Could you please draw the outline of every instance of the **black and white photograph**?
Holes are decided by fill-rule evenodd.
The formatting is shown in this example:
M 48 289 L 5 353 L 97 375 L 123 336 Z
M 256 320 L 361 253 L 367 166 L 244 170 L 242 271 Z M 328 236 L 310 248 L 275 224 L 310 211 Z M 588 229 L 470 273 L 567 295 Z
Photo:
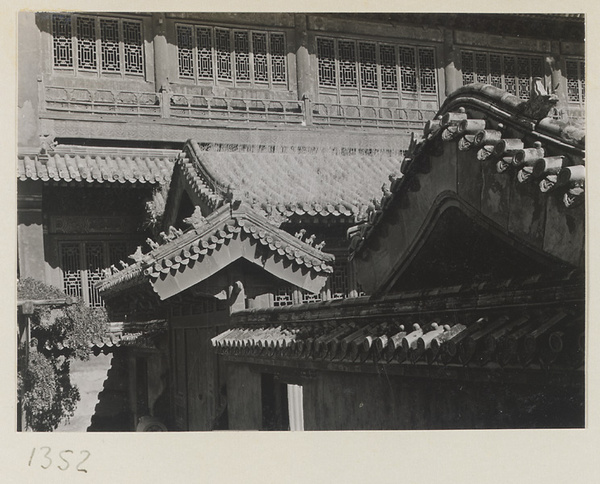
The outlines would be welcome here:
M 16 240 L 16 388 L 14 418 L 16 433 L 230 432 L 292 431 L 413 431 L 585 429 L 589 403 L 586 397 L 586 13 L 542 13 L 262 12 L 179 12 L 174 4 L 171 11 L 127 11 L 22 10 L 17 13 Z M 43 458 L 33 448 L 29 465 Z

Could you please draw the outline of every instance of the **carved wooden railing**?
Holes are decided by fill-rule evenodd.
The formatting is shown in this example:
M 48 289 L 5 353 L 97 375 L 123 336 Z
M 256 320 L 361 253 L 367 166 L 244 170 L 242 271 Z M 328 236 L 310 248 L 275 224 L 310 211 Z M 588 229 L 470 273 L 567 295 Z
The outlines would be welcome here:
M 150 92 L 120 91 L 116 90 L 56 87 L 46 87 L 44 91 L 44 105 L 46 112 L 56 112 L 74 114 L 87 113 L 97 115 L 130 115 L 141 117 L 161 117 L 161 101 L 158 93 Z
M 196 95 L 177 94 L 173 93 L 170 97 L 170 117 L 197 120 L 237 122 L 260 122 L 271 123 L 300 124 L 304 123 L 303 101 L 231 98 L 219 97 L 211 97 Z
M 434 110 L 399 107 L 383 107 L 360 105 L 347 105 L 336 103 L 316 103 L 307 99 L 303 101 L 220 97 L 168 92 L 157 93 L 114 90 L 46 86 L 42 89 L 43 109 L 46 115 L 59 114 L 117 116 L 133 116 L 141 118 L 156 118 L 186 120 L 191 122 L 271 124 L 360 128 L 381 128 L 411 130 L 420 130 L 426 120 L 436 115 Z
M 434 117 L 437 111 L 412 108 L 396 107 L 384 107 L 360 105 L 347 105 L 335 103 L 312 103 L 312 121 L 314 125 L 357 127 L 395 128 L 400 129 L 421 129 L 425 121 Z

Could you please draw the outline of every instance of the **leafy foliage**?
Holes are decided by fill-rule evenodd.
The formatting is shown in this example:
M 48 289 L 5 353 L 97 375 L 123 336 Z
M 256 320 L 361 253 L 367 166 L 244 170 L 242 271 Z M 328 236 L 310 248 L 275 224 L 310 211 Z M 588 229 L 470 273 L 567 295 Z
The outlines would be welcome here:
M 60 422 L 73 416 L 80 395 L 77 387 L 71 384 L 69 370 L 69 361 L 65 358 L 53 358 L 38 352 L 31 352 L 27 367 L 19 370 L 18 391 L 21 398 L 21 403 L 27 414 L 28 426 L 35 431 L 51 431 L 57 428 Z
M 38 431 L 49 431 L 55 429 L 62 420 L 72 416 L 79 400 L 79 390 L 70 382 L 70 360 L 76 358 L 84 360 L 89 358 L 89 347 L 91 342 L 105 333 L 107 318 L 104 309 L 89 308 L 80 299 L 66 305 L 63 300 L 72 301 L 61 291 L 36 280 L 28 278 L 18 282 L 18 299 L 23 300 L 56 300 L 56 304 L 49 303 L 43 306 L 36 306 L 31 319 L 31 343 L 29 362 L 25 361 L 25 347 L 19 348 L 18 383 L 18 393 L 23 409 L 27 415 L 29 428 Z

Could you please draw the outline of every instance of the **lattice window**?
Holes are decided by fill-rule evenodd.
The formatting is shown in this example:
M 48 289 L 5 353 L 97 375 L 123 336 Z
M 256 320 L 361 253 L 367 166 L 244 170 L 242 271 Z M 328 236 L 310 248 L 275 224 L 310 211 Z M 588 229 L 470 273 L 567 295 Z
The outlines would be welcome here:
M 569 102 L 585 102 L 585 63 L 582 61 L 572 59 L 568 59 L 566 62 L 567 93 Z
M 73 43 L 72 34 L 71 17 L 67 15 L 53 15 L 52 21 L 53 27 L 53 45 L 54 67 L 58 67 L 73 68 Z
M 313 303 L 322 301 L 321 293 L 313 294 L 306 291 L 302 291 L 302 297 L 301 302 L 302 304 Z
M 144 71 L 143 62 L 142 39 L 141 26 L 140 22 L 123 21 L 123 37 L 124 55 L 125 63 L 124 67 L 125 73 L 134 74 L 143 74 Z
M 226 29 L 215 29 L 216 47 L 217 75 L 218 79 L 227 80 L 232 80 L 231 59 L 231 47 L 230 30 Z
M 545 76 L 543 59 L 539 57 L 534 57 L 530 59 L 531 63 L 531 68 L 532 78 L 534 78 L 538 77 L 543 79 Z
M 519 90 L 519 96 L 523 99 L 529 99 L 530 95 L 531 87 L 531 72 L 530 67 L 529 58 L 523 57 L 517 57 L 517 74 Z
M 279 33 L 270 33 L 270 40 L 271 61 L 272 81 L 274 83 L 283 84 L 287 83 L 287 73 L 285 49 L 285 38 L 283 34 Z
M 502 65 L 501 56 L 497 54 L 490 54 L 490 84 L 498 88 L 502 88 Z
M 78 65 L 78 69 L 81 70 L 95 71 L 97 69 L 96 54 L 96 36 L 95 23 L 93 18 L 83 17 L 77 17 L 77 43 Z
M 360 66 L 361 88 L 376 89 L 378 88 L 377 67 L 376 44 L 372 43 L 365 43 L 361 42 L 359 45 L 359 58 Z
M 104 278 L 104 269 L 114 264 L 119 267 L 119 261 L 126 261 L 128 255 L 131 251 L 131 244 L 125 241 L 113 241 L 109 242 L 95 241 L 85 242 L 68 242 L 60 244 L 60 255 L 63 277 L 63 289 L 69 295 L 80 298 L 89 306 L 100 307 L 104 304 L 95 285 Z
M 178 56 L 178 70 L 180 78 L 194 78 L 193 53 L 193 45 L 192 28 L 188 26 L 177 25 L 177 32 Z
M 437 87 L 435 69 L 435 61 L 433 49 L 425 49 L 419 48 L 419 63 L 420 85 L 420 91 L 423 93 L 437 93 Z
M 402 91 L 410 93 L 417 92 L 416 71 L 416 65 L 414 48 L 406 47 L 400 47 L 400 70 Z
M 329 279 L 331 294 L 331 299 L 342 299 L 348 297 L 349 289 L 350 291 L 347 270 L 347 262 L 335 260 L 333 267 L 334 270 L 332 275 Z
M 211 29 L 204 27 L 199 27 L 196 29 L 197 39 L 198 63 L 198 77 L 201 79 L 213 79 L 213 67 L 212 44 L 212 34 Z
M 497 53 L 491 53 L 467 51 L 462 51 L 461 55 L 462 61 L 462 75 L 464 84 L 468 84 L 476 81 L 491 84 L 523 99 L 529 99 L 532 81 L 535 77 L 544 78 L 544 63 L 542 57 L 534 56 L 524 56 L 504 55 Z
M 292 286 L 287 286 L 285 287 L 278 288 L 277 292 L 274 295 L 274 299 L 273 303 L 275 307 L 293 305 L 293 290 L 294 290 Z
M 101 68 L 103 72 L 120 72 L 120 57 L 119 34 L 118 23 L 116 20 L 102 19 L 100 21 L 101 39 Z
M 74 297 L 81 298 L 83 294 L 81 266 L 81 261 L 80 244 L 63 244 L 61 247 L 61 262 L 63 274 L 63 290 L 66 294 Z
M 517 96 L 516 64 L 516 60 L 514 56 L 504 56 L 504 81 L 505 79 L 504 89 L 508 92 Z
M 111 75 L 117 74 L 140 75 L 144 73 L 144 64 L 141 22 L 129 20 L 72 15 L 53 15 L 52 19 L 53 37 L 53 64 L 55 68 L 68 68 L 83 72 L 93 72 Z M 75 36 L 72 31 L 73 23 L 75 27 Z
M 250 81 L 250 53 L 248 35 L 249 37 L 248 31 L 235 31 L 234 34 L 235 62 L 235 72 L 236 80 L 243 81 Z
M 102 271 L 104 266 L 103 247 L 102 243 L 87 243 L 85 247 L 85 252 L 87 276 L 88 304 L 93 307 L 97 307 L 102 306 L 102 301 L 95 285 L 103 279 L 103 275 Z
M 475 68 L 476 76 L 475 74 L 476 82 L 483 83 L 488 83 L 488 76 L 487 55 L 484 53 L 475 53 Z
M 337 84 L 336 78 L 335 55 L 335 45 L 333 39 L 318 38 L 317 41 L 318 69 L 319 86 L 336 86 Z
M 262 32 L 253 32 L 252 36 L 254 61 L 254 79 L 258 82 L 268 82 L 269 76 L 268 77 L 267 38 L 267 34 Z
M 466 52 L 461 52 L 462 75 L 463 81 L 463 85 L 471 84 L 475 82 L 474 67 L 474 54 L 471 52 Z
M 381 80 L 382 90 L 385 91 L 397 91 L 398 87 L 396 61 L 396 56 L 395 47 L 392 45 L 380 45 Z
M 357 87 L 356 64 L 356 49 L 354 41 L 338 41 L 338 48 L 339 69 L 340 87 Z

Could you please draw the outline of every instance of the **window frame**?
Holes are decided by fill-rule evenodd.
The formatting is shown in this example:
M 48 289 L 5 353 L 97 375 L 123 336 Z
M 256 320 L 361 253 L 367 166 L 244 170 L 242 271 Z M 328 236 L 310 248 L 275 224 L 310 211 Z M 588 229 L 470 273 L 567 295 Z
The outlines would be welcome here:
M 534 70 L 533 60 L 539 60 L 543 78 L 545 82 L 549 76 L 546 72 L 545 56 L 549 54 L 539 53 L 508 51 L 493 51 L 468 47 L 460 49 L 460 65 L 461 81 L 463 86 L 471 83 L 465 81 L 465 72 L 464 59 L 466 54 L 471 54 L 472 68 L 469 72 L 473 79 L 473 83 L 482 82 L 478 76 L 484 76 L 478 72 L 477 55 L 484 57 L 486 61 L 485 68 L 485 75 L 486 79 L 484 83 L 492 85 L 512 94 L 523 100 L 529 99 L 533 80 L 536 76 Z M 511 92 L 507 87 L 506 80 L 508 77 L 506 73 L 505 60 L 508 57 L 513 58 L 515 62 L 514 69 L 514 88 L 515 92 Z M 519 59 L 527 58 L 528 62 L 529 73 L 528 84 L 526 88 L 522 85 L 519 70 Z M 497 55 L 500 59 L 500 85 L 493 84 L 492 73 L 491 57 Z M 521 94 L 523 90 L 525 95 Z
M 104 307 L 104 302 L 99 294 L 95 294 L 99 301 L 99 305 L 90 303 L 90 294 L 96 290 L 90 284 L 90 275 L 87 266 L 88 261 L 86 251 L 87 244 L 95 244 L 102 245 L 102 257 L 104 267 L 99 270 L 107 269 L 112 264 L 117 264 L 118 261 L 110 263 L 111 258 L 110 253 L 111 245 L 124 244 L 124 250 L 125 254 L 123 261 L 128 262 L 126 257 L 135 250 L 136 241 L 130 237 L 111 237 L 110 240 L 101 237 L 75 236 L 70 236 L 66 235 L 56 239 L 56 244 L 57 258 L 60 275 L 60 280 L 61 288 L 66 294 L 81 298 L 87 306 L 94 307 Z M 68 245 L 77 245 L 79 252 L 78 260 L 81 295 L 77 296 L 67 291 L 65 284 L 65 266 L 63 262 L 63 248 Z
M 370 96 L 376 95 L 381 99 L 397 98 L 399 102 L 408 101 L 439 102 L 440 90 L 440 75 L 436 62 L 438 55 L 437 45 L 431 44 L 396 41 L 392 39 L 376 40 L 358 37 L 340 37 L 316 34 L 314 38 L 314 48 L 316 59 L 316 67 L 317 73 L 316 86 L 319 92 L 330 94 L 346 95 L 354 92 L 362 99 L 363 95 Z M 346 87 L 341 85 L 340 68 L 340 51 L 339 42 L 350 42 L 354 44 L 355 58 L 355 70 L 357 82 L 356 87 Z M 334 46 L 335 85 L 321 85 L 320 53 L 319 40 L 332 41 Z M 376 66 L 375 73 L 377 87 L 367 87 L 361 76 L 363 64 L 361 57 L 360 48 L 362 44 L 375 44 L 375 62 Z M 415 91 L 404 90 L 402 83 L 401 48 L 411 49 L 413 53 L 415 72 Z M 420 52 L 425 50 L 431 52 L 433 61 L 432 69 L 434 74 L 435 92 L 422 91 L 422 78 Z M 384 88 L 382 63 L 382 46 L 388 49 L 392 47 L 394 57 L 395 89 Z
M 54 74 L 71 74 L 77 77 L 88 77 L 110 79 L 120 79 L 145 80 L 147 72 L 146 48 L 144 34 L 144 20 L 137 18 L 114 16 L 67 13 L 57 13 L 50 16 L 51 69 Z M 102 28 L 102 21 L 117 21 L 118 39 L 119 71 L 108 71 L 103 69 Z M 77 29 L 78 19 L 89 19 L 93 21 L 94 29 L 95 67 L 91 69 L 80 68 L 79 49 L 80 41 Z M 70 19 L 70 34 L 71 66 L 57 66 L 55 53 L 55 17 L 65 17 Z M 136 23 L 139 27 L 139 46 L 141 66 L 141 72 L 128 71 L 127 68 L 124 23 Z
M 277 89 L 288 90 L 290 83 L 290 65 L 287 49 L 288 35 L 286 31 L 280 29 L 270 30 L 255 28 L 246 28 L 230 25 L 215 25 L 184 22 L 175 22 L 174 27 L 174 32 L 177 62 L 175 71 L 179 82 L 203 86 L 215 86 L 260 89 Z M 192 55 L 192 76 L 182 76 L 180 66 L 180 54 L 179 31 L 180 27 L 191 29 Z M 199 49 L 198 32 L 202 29 L 208 29 L 210 33 L 211 63 L 211 77 L 201 75 L 199 63 Z M 217 30 L 228 32 L 229 48 L 229 66 L 231 77 L 227 78 L 219 76 L 217 37 Z M 254 34 L 266 36 L 266 53 L 267 77 L 266 81 L 256 79 L 256 68 Z M 246 34 L 247 48 L 248 79 L 238 79 L 238 59 L 236 45 L 236 34 Z M 281 57 L 284 65 L 285 81 L 275 81 L 273 73 L 274 60 L 272 35 L 282 35 L 283 54 L 276 54 Z

